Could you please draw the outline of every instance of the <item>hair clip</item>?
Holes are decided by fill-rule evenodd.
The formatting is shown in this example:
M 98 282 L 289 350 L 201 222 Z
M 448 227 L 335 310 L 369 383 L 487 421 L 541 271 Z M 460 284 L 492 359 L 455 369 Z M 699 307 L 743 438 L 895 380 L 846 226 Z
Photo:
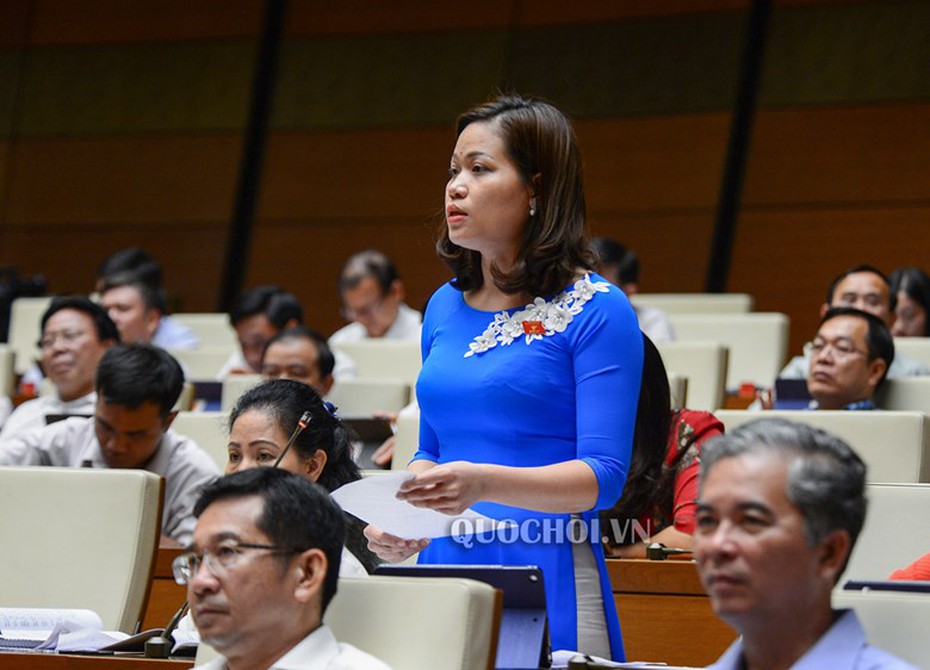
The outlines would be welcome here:
M 338 408 L 332 403 L 328 401 L 323 401 L 323 405 L 328 414 L 335 419 L 339 419 L 337 414 Z

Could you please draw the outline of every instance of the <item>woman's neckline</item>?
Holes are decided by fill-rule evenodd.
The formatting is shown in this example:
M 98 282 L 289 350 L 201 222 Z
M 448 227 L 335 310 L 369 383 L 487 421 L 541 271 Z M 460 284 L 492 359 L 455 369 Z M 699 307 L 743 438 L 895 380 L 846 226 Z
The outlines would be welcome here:
M 501 308 L 489 310 L 472 306 L 468 301 L 464 291 L 458 291 L 463 305 L 472 312 L 484 315 L 495 315 L 501 313 L 510 313 L 514 311 L 523 309 L 528 305 L 532 304 L 536 297 L 529 297 L 513 307 Z M 571 288 L 575 282 L 581 279 L 586 275 L 593 277 L 600 277 L 592 270 L 580 270 L 569 282 L 569 283 L 554 294 L 542 298 L 548 302 L 561 293 Z

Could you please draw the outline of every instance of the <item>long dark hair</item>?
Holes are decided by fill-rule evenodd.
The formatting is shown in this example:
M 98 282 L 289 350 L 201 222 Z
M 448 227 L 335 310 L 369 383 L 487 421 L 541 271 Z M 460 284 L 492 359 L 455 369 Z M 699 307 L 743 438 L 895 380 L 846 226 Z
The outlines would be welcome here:
M 511 95 L 502 95 L 491 101 L 468 110 L 458 118 L 456 132 L 457 138 L 467 126 L 476 122 L 493 122 L 506 145 L 509 157 L 515 164 L 524 183 L 534 185 L 536 204 L 535 214 L 529 218 L 516 261 L 508 273 L 492 265 L 491 272 L 496 286 L 505 293 L 547 296 L 562 290 L 574 277 L 579 267 L 591 269 L 593 262 L 585 237 L 585 203 L 581 160 L 572 124 L 562 112 L 548 102 Z M 455 287 L 463 291 L 480 288 L 483 283 L 480 252 L 461 248 L 450 240 L 447 227 L 443 221 L 437 243 L 437 252 L 440 258 L 456 275 Z

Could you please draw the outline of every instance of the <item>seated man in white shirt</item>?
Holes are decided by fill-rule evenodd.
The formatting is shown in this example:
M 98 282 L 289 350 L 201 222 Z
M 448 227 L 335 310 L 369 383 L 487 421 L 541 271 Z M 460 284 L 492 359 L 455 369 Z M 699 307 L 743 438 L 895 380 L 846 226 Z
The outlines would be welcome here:
M 0 444 L 0 465 L 48 465 L 52 466 L 143 469 L 165 477 L 164 510 L 162 520 L 162 535 L 182 544 L 190 541 L 195 523 L 193 507 L 201 488 L 218 476 L 219 470 L 212 458 L 192 441 L 168 430 L 177 413 L 173 408 L 182 390 L 183 376 L 179 364 L 164 350 L 150 344 L 114 345 L 104 354 L 97 369 L 96 384 L 97 397 L 93 417 L 67 419 L 38 430 L 15 436 Z
M 337 589 L 337 579 L 345 535 L 345 521 L 341 510 L 322 489 L 296 474 L 274 468 L 252 468 L 218 479 L 205 489 L 196 506 L 197 523 L 190 552 L 174 559 L 174 574 L 179 583 L 186 583 L 191 612 L 201 638 L 224 656 L 200 667 L 206 670 L 299 670 L 388 670 L 388 665 L 348 644 L 339 643 L 321 619 Z
M 343 343 L 360 341 L 369 338 L 408 339 L 419 340 L 422 315 L 404 303 L 404 288 L 395 266 L 383 253 L 370 249 L 351 256 L 343 267 L 339 281 L 339 289 L 343 304 L 342 315 L 351 323 L 336 331 L 329 339 L 330 346 L 336 348 Z
M 890 331 L 893 327 L 895 315 L 896 297 L 891 290 L 888 279 L 879 269 L 868 265 L 858 265 L 844 271 L 833 279 L 827 291 L 826 298 L 819 311 L 822 318 L 829 309 L 836 307 L 852 307 L 874 315 L 885 322 Z M 888 378 L 930 375 L 930 367 L 899 352 L 895 357 L 887 372 Z M 796 356 L 779 372 L 778 377 L 784 379 L 802 379 L 807 377 L 811 360 L 811 351 L 807 346 L 802 355 Z
M 598 273 L 622 290 L 630 298 L 639 292 L 639 277 L 640 263 L 634 252 L 616 240 L 604 236 L 591 239 L 591 245 L 596 257 L 596 268 Z M 641 330 L 655 343 L 671 342 L 675 339 L 673 329 L 667 314 L 661 309 L 645 306 L 634 306 Z
M 333 372 L 335 365 L 335 358 L 325 338 L 318 332 L 304 326 L 297 326 L 282 331 L 269 340 L 262 355 L 261 374 L 266 379 L 289 379 L 307 384 L 323 397 L 327 396 L 333 385 Z
M 741 635 L 711 668 L 715 670 L 738 670 L 744 668 L 828 668 L 832 670 L 881 669 L 914 670 L 912 666 L 869 644 L 854 611 L 831 608 L 831 592 L 842 574 L 865 520 L 867 501 L 865 495 L 866 466 L 845 442 L 819 429 L 782 420 L 758 420 L 705 443 L 701 457 L 701 472 L 693 547 L 699 575 L 715 613 Z
M 119 342 L 119 334 L 115 325 L 102 307 L 83 296 L 55 297 L 41 318 L 41 336 L 39 342 L 44 373 L 55 384 L 55 393 L 39 397 L 22 404 L 11 414 L 0 432 L 0 445 L 10 438 L 47 426 L 48 418 L 69 415 L 89 416 L 93 413 L 96 400 L 95 388 L 95 376 L 99 362 L 108 348 Z
M 185 349 L 196 349 L 201 345 L 198 337 L 191 331 L 177 322 L 166 322 L 166 302 L 163 288 L 150 282 L 143 276 L 131 271 L 105 277 L 100 287 L 100 301 L 118 327 L 123 343 L 150 343 L 164 348 Z
M 303 324 L 303 307 L 293 294 L 275 285 L 263 285 L 246 291 L 237 297 L 229 314 L 230 322 L 236 332 L 240 347 L 240 352 L 235 352 L 226 362 L 217 377 L 221 380 L 232 374 L 257 374 L 261 372 L 262 356 L 268 341 L 283 330 Z

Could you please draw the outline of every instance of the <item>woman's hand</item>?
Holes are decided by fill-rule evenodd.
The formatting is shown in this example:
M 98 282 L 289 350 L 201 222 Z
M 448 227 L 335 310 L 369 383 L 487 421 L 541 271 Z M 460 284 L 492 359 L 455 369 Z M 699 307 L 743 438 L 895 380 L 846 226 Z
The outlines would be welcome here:
M 364 534 L 368 540 L 368 548 L 382 559 L 391 563 L 401 562 L 425 548 L 430 543 L 429 539 L 408 540 L 397 537 L 371 525 L 367 525 L 364 530 Z
M 483 500 L 488 476 L 482 465 L 464 461 L 457 461 L 432 467 L 401 485 L 397 497 L 419 507 L 427 507 L 451 515 L 459 514 L 477 502 Z

